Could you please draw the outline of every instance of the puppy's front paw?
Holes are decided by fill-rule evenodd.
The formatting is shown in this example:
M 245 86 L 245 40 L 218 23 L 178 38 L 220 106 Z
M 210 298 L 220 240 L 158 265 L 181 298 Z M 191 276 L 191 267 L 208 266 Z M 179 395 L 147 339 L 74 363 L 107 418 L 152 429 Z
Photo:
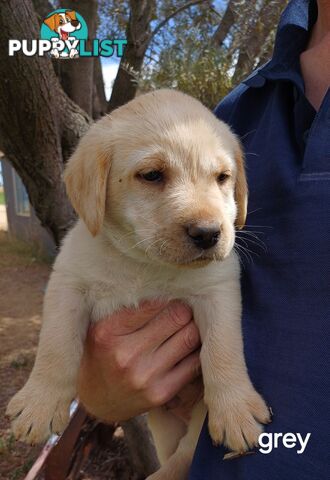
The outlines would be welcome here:
M 62 432 L 69 420 L 69 408 L 72 399 L 60 389 L 57 390 L 29 382 L 12 398 L 7 407 L 6 415 L 10 417 L 12 421 L 12 430 L 16 439 L 31 444 L 35 444 L 45 441 L 51 433 L 57 433 Z
M 78 56 L 79 53 L 77 49 L 71 49 L 70 52 L 69 56 L 71 57 L 69 58 L 76 58 L 74 57 Z
M 258 445 L 258 439 L 263 430 L 262 424 L 268 424 L 271 420 L 270 410 L 260 395 L 255 391 L 251 385 L 226 392 L 222 391 L 218 391 L 206 396 L 205 401 L 207 403 L 209 411 L 209 431 L 212 439 L 215 444 L 223 444 L 231 450 L 235 452 L 244 452 Z
M 57 59 L 58 59 L 60 55 L 58 49 L 52 49 L 50 52 L 51 56 L 52 56 Z

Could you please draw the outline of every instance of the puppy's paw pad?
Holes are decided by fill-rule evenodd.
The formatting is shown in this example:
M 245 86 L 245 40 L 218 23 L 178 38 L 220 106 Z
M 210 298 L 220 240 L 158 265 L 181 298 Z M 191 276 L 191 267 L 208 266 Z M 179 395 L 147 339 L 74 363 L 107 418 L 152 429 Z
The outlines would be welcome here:
M 7 408 L 6 415 L 10 417 L 12 421 L 12 430 L 16 439 L 31 444 L 41 443 L 47 439 L 52 432 L 58 432 L 62 431 L 68 422 L 70 401 L 64 400 L 58 397 L 54 391 L 40 391 L 40 389 L 28 388 L 25 387 L 16 394 L 10 402 Z

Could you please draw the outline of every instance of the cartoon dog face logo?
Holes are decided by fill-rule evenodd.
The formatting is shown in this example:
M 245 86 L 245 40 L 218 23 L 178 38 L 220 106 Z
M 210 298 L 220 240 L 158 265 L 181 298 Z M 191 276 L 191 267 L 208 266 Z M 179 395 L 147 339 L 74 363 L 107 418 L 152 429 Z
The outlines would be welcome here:
M 81 28 L 81 24 L 77 18 L 75 11 L 71 10 L 66 10 L 65 12 L 59 13 L 55 13 L 45 19 L 44 22 L 49 28 L 57 34 L 60 40 L 64 41 L 71 40 L 75 39 L 69 35 Z M 65 51 L 58 52 L 58 49 L 53 49 L 50 54 L 56 58 L 63 57 L 68 57 L 72 58 L 79 55 L 77 49 L 71 49 L 69 54 Z
M 55 13 L 49 17 L 44 20 L 44 23 L 52 30 L 58 34 L 60 39 L 65 41 L 69 38 L 69 34 L 81 28 L 81 24 L 76 17 L 76 12 L 68 10 L 62 13 Z

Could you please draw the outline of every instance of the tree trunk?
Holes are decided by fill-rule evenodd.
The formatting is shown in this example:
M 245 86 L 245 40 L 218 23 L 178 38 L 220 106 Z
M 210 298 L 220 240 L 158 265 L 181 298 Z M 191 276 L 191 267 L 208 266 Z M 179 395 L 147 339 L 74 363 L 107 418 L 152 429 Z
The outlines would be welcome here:
M 94 71 L 94 57 L 87 57 L 85 58 L 79 58 L 68 61 L 57 60 L 59 67 L 59 73 L 62 86 L 67 95 L 89 115 L 92 116 L 93 112 Z M 81 14 L 87 23 L 89 35 L 88 37 L 87 48 L 90 49 L 90 40 L 94 39 L 96 35 L 97 21 L 97 0 L 61 0 L 61 7 L 74 10 Z
M 125 436 L 134 468 L 139 480 L 143 480 L 148 476 L 155 472 L 160 466 L 158 461 L 156 452 L 150 432 L 148 428 L 145 415 L 141 415 L 121 423 L 124 430 Z
M 19 52 L 13 57 L 8 57 L 8 39 L 35 39 L 39 37 L 39 28 L 36 15 L 31 0 L 1 0 L 0 17 L 0 102 L 1 106 L 0 125 L 0 146 L 20 176 L 27 190 L 30 200 L 42 225 L 49 230 L 58 245 L 75 217 L 71 206 L 66 196 L 64 185 L 61 179 L 65 157 L 72 151 L 78 140 L 89 126 L 90 120 L 65 94 L 60 86 L 48 57 L 28 57 Z
M 106 114 L 107 110 L 107 102 L 105 92 L 105 88 L 102 69 L 101 61 L 99 57 L 94 59 L 94 80 L 93 103 L 93 118 L 96 119 Z
M 50 1 L 46 0 L 32 0 L 35 10 L 38 15 L 40 23 L 44 20 L 46 16 L 54 10 L 54 9 Z
M 112 94 L 108 106 L 108 112 L 126 103 L 135 97 L 138 85 L 137 83 L 142 67 L 146 50 L 148 46 L 150 38 L 150 23 L 155 7 L 155 0 L 130 0 L 130 14 L 127 26 L 126 33 L 127 44 L 125 48 L 123 57 L 122 57 L 117 75 L 113 85 Z

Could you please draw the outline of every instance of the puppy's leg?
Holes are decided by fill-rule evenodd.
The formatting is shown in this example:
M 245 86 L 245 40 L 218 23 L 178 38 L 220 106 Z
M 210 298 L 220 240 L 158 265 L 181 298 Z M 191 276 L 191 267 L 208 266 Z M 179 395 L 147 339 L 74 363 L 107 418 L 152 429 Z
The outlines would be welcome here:
M 270 419 L 269 410 L 261 396 L 256 392 L 249 378 L 244 358 L 241 328 L 241 300 L 239 278 L 221 284 L 218 294 L 214 292 L 209 298 L 204 297 L 194 301 L 193 309 L 195 320 L 200 329 L 202 338 L 201 361 L 205 391 L 204 399 L 209 411 L 209 433 L 216 444 L 224 443 L 232 451 L 242 452 L 257 445 L 259 436 L 262 431 L 261 423 L 269 423 Z
M 174 453 L 178 446 L 180 439 L 187 433 L 187 425 L 181 420 L 163 407 L 152 409 L 148 414 L 148 425 L 152 433 L 152 434 L 160 463 L 162 464 Z
M 193 409 L 187 432 L 181 439 L 176 450 L 161 467 L 158 471 L 148 477 L 147 480 L 187 480 L 191 464 L 196 446 L 206 413 L 206 408 L 203 401 L 199 401 Z
M 76 393 L 76 380 L 85 336 L 88 324 L 87 310 L 85 306 L 83 296 L 69 284 L 53 273 L 50 280 L 45 297 L 44 305 L 43 322 L 35 364 L 28 380 L 24 387 L 13 397 L 8 406 L 6 414 L 11 417 L 13 432 L 16 438 L 31 443 L 37 443 L 43 441 L 53 432 L 61 432 L 69 419 L 69 406 Z

